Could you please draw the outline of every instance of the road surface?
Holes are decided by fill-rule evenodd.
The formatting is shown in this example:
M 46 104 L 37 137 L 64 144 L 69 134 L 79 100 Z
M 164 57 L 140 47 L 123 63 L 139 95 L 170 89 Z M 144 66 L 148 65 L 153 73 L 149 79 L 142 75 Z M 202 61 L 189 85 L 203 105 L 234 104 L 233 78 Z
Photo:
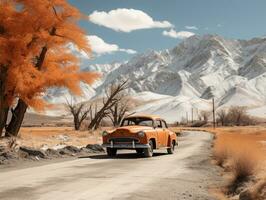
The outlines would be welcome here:
M 145 200 L 150 199 L 157 200 L 169 200 L 173 199 L 182 200 L 207 200 L 215 199 L 208 194 L 209 187 L 216 183 L 217 179 L 216 171 L 215 167 L 210 164 L 211 145 L 212 135 L 204 132 L 185 132 L 180 139 L 178 147 L 173 155 L 165 154 L 166 150 L 156 153 L 154 157 L 150 158 L 142 158 L 137 156 L 134 152 L 124 151 L 119 154 L 117 158 L 110 159 L 104 155 L 96 155 L 64 162 L 56 163 L 40 166 L 22 169 L 17 169 L 0 173 L 0 200 L 51 200 L 104 200 L 108 199 L 121 200 L 127 199 L 132 200 Z

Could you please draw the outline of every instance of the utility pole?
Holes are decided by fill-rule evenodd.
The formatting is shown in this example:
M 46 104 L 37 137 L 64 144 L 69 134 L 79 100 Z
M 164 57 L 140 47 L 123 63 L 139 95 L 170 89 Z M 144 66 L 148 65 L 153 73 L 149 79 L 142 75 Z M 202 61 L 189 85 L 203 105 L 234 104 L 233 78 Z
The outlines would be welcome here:
M 192 107 L 191 113 L 192 119 L 191 120 L 193 125 L 193 109 Z
M 188 112 L 186 112 L 186 116 L 187 124 L 187 126 L 189 122 L 188 117 Z
M 213 128 L 215 129 L 216 124 L 215 113 L 215 107 L 214 98 L 212 98 L 213 110 Z

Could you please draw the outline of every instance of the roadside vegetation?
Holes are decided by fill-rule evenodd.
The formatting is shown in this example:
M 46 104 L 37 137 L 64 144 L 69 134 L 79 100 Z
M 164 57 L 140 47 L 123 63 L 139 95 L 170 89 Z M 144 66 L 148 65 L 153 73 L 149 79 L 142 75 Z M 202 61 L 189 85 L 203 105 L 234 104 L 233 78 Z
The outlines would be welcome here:
M 94 131 L 77 131 L 73 130 L 73 127 L 22 127 L 19 136 L 15 137 L 3 138 L 0 141 L 0 165 L 6 166 L 19 165 L 29 163 L 33 161 L 41 161 L 48 162 L 52 159 L 62 159 L 72 157 L 87 156 L 103 152 L 104 151 L 100 144 L 101 144 L 101 129 Z
M 231 128 L 219 128 L 213 131 L 216 133 L 216 138 L 214 144 L 214 156 L 217 162 L 217 164 L 224 168 L 226 175 L 230 177 L 228 180 L 228 184 L 224 191 L 227 196 L 232 197 L 239 195 L 239 199 L 243 199 L 248 198 L 245 196 L 249 196 L 249 199 L 259 200 L 260 199 L 265 199 L 266 191 L 265 185 L 263 186 L 266 176 L 266 143 L 265 145 L 266 137 L 266 128 L 260 127 L 235 127 Z M 255 184 L 258 183 L 259 185 Z
M 211 114 L 211 112 L 201 112 L 198 120 L 192 123 L 184 120 L 181 124 L 182 128 L 174 129 L 178 132 L 185 130 L 198 130 L 207 131 L 213 133 L 214 135 L 213 157 L 217 165 L 223 168 L 223 175 L 227 183 L 225 187 L 217 193 L 219 193 L 218 198 L 222 200 L 226 199 L 255 200 L 266 200 L 266 128 L 263 122 L 250 116 L 247 112 L 246 107 L 240 106 L 233 106 L 227 109 L 221 109 L 216 112 L 216 123 L 215 121 L 216 128 L 214 129 Z
M 186 127 L 172 129 L 178 132 L 185 130 L 198 130 L 207 131 L 213 133 L 214 135 L 213 157 L 216 164 L 223 168 L 222 176 L 224 177 L 226 183 L 224 188 L 219 191 L 219 199 L 223 200 L 228 199 L 253 200 L 266 200 L 266 127 L 262 126 L 231 126 L 229 127 L 219 127 L 214 129 L 210 127 L 190 128 Z
M 221 109 L 216 112 L 217 118 L 217 122 L 216 120 L 217 125 L 226 126 L 241 126 L 254 125 L 258 123 L 258 121 L 254 118 L 250 116 L 247 112 L 247 108 L 243 106 L 232 106 L 228 109 Z
M 128 80 L 120 82 L 116 84 L 112 84 L 109 88 L 108 87 L 102 97 L 86 102 L 75 102 L 74 97 L 71 98 L 71 100 L 66 99 L 66 106 L 69 112 L 72 116 L 75 130 L 85 129 L 90 130 L 96 130 L 104 125 L 118 127 L 123 119 L 125 117 L 133 114 L 134 113 L 129 111 L 132 107 L 132 103 L 129 96 L 126 91 L 128 88 Z
M 0 113 L 0 136 L 17 136 L 21 126 L 27 109 L 31 108 L 38 111 L 42 111 L 51 106 L 43 99 L 43 95 L 49 88 L 58 87 L 62 87 L 66 88 L 72 93 L 76 95 L 82 94 L 80 87 L 80 82 L 91 84 L 99 77 L 98 73 L 81 71 L 79 67 L 79 57 L 72 51 L 70 51 L 70 44 L 75 49 L 79 50 L 90 56 L 91 50 L 85 32 L 79 27 L 78 21 L 83 17 L 79 10 L 72 6 L 66 1 L 49 1 L 37 0 L 33 1 L 21 0 L 19 1 L 16 0 L 12 1 L 0 1 L 0 9 L 6 12 L 0 12 Z

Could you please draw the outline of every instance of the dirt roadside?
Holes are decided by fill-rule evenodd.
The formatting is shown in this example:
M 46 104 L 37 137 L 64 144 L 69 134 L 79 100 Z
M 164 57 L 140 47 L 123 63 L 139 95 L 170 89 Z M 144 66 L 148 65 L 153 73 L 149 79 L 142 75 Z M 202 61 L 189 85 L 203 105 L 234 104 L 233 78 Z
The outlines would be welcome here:
M 126 151 L 120 152 L 117 158 L 111 159 L 107 158 L 104 154 L 98 155 L 89 155 L 85 157 L 69 161 L 22 169 L 14 169 L 10 171 L 0 172 L 0 199 L 6 200 L 21 199 L 30 200 L 55 199 L 73 199 L 77 200 L 88 199 L 152 199 L 205 200 L 211 200 L 216 199 L 209 194 L 210 187 L 218 187 L 221 183 L 221 178 L 219 175 L 219 168 L 210 163 L 211 155 L 212 135 L 205 132 L 184 132 L 180 138 L 179 146 L 174 155 L 168 155 L 163 151 L 157 152 L 153 158 L 145 158 L 139 157 L 134 153 Z

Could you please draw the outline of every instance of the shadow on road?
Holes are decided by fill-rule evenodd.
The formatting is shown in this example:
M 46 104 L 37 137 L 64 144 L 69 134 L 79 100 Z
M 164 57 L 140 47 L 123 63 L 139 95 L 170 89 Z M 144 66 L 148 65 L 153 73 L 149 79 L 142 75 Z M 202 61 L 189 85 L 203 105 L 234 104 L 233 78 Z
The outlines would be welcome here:
M 99 159 L 140 159 L 145 157 L 143 155 L 139 155 L 136 153 L 121 153 L 117 152 L 119 153 L 114 157 L 110 157 L 105 154 L 96 155 L 84 156 L 79 157 L 80 159 L 84 158 Z M 154 153 L 153 156 L 154 157 L 160 156 L 167 155 L 167 153 Z

